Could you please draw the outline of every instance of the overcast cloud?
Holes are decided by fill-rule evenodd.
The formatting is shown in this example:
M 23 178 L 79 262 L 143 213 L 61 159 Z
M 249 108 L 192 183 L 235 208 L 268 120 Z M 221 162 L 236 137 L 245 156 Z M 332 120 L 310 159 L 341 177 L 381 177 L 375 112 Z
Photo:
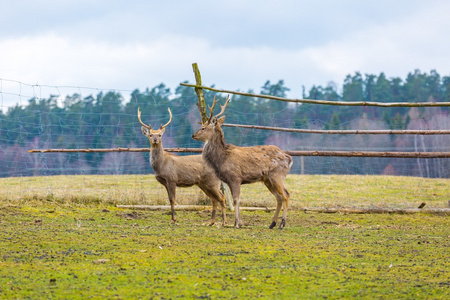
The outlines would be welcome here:
M 266 79 L 275 83 L 282 78 L 291 90 L 289 96 L 298 98 L 302 97 L 302 86 L 325 85 L 332 80 L 341 88 L 345 76 L 357 72 L 375 74 L 383 72 L 389 77 L 404 77 L 416 69 L 427 73 L 434 69 L 443 76 L 450 76 L 450 1 L 385 0 L 299 1 L 292 0 L 262 1 L 229 0 L 225 1 L 81 1 L 77 0 L 59 1 L 13 1 L 1 0 L 0 21 L 0 73 L 3 102 L 7 101 L 8 83 L 5 79 L 31 84 L 59 86 L 77 86 L 123 90 L 143 89 L 164 83 L 174 91 L 180 82 L 187 80 L 193 83 L 192 62 L 198 62 L 205 84 L 227 89 L 259 92 Z

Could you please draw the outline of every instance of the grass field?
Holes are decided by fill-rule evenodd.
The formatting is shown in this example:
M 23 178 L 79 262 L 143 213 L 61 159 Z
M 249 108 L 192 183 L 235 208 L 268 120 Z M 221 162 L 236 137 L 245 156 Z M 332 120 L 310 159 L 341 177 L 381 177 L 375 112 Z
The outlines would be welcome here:
M 415 208 L 425 201 L 427 207 L 442 208 L 448 207 L 448 200 L 450 200 L 450 179 L 430 179 L 414 177 L 386 176 L 323 175 L 289 175 L 286 179 L 286 186 L 291 195 L 290 208 L 315 207 L 374 207 Z M 27 203 L 31 204 L 35 201 L 45 201 L 71 204 L 76 203 L 95 203 L 111 205 L 124 204 L 151 204 L 155 205 L 168 204 L 167 193 L 163 186 L 158 183 L 153 175 L 137 175 L 103 176 L 91 175 L 87 176 L 77 175 L 70 176 L 0 178 L 0 203 L 9 203 L 13 205 Z M 242 206 L 257 206 L 268 207 L 276 205 L 274 198 L 261 183 L 242 186 L 241 201 Z M 177 189 L 177 204 L 205 204 L 209 202 L 201 191 L 195 187 Z
M 351 207 L 414 207 L 424 201 L 430 207 L 445 208 L 449 199 L 449 180 L 398 177 L 364 176 L 289 176 L 286 184 L 291 193 L 293 210 L 289 214 L 286 228 L 282 230 L 268 230 L 272 213 L 242 211 L 245 226 L 237 230 L 232 227 L 232 212 L 228 212 L 229 226 L 203 226 L 209 219 L 210 211 L 178 212 L 178 222 L 174 225 L 169 223 L 170 217 L 164 212 L 120 210 L 114 204 L 167 204 L 166 196 L 152 176 L 64 176 L 60 177 L 12 178 L 0 179 L 0 299 L 64 299 L 69 298 L 92 299 L 173 299 L 177 298 L 212 299 L 238 299 L 251 298 L 274 299 L 360 298 L 373 299 L 448 299 L 450 295 L 450 218 L 444 215 L 418 214 L 331 214 L 305 213 L 294 208 L 306 206 Z M 245 186 L 242 201 L 250 205 L 271 206 L 275 203 L 260 184 Z M 178 192 L 180 204 L 205 204 L 205 198 L 195 189 L 185 189 Z

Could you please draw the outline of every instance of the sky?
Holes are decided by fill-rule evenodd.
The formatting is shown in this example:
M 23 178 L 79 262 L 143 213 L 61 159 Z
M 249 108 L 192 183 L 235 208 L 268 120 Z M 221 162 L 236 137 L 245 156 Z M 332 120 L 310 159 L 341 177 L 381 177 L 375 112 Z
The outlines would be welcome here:
M 434 69 L 442 76 L 450 76 L 450 0 L 339 0 L 287 0 L 267 1 L 241 0 L 211 1 L 201 0 L 179 1 L 54 0 L 24 1 L 0 0 L 0 106 L 7 107 L 21 95 L 20 99 L 29 95 L 23 91 L 29 85 L 35 85 L 40 89 L 29 93 L 46 98 L 45 86 L 52 86 L 63 93 L 63 87 L 89 87 L 94 90 L 105 89 L 128 91 L 155 87 L 162 82 L 173 91 L 183 81 L 195 82 L 191 64 L 197 62 L 201 72 L 203 84 L 221 89 L 259 92 L 268 79 L 274 84 L 283 79 L 290 98 L 302 98 L 302 87 L 308 90 L 314 85 L 326 85 L 333 81 L 340 90 L 346 75 L 358 72 L 365 74 L 377 74 L 384 72 L 388 78 L 397 77 L 406 78 L 407 74 L 417 69 L 427 73 Z

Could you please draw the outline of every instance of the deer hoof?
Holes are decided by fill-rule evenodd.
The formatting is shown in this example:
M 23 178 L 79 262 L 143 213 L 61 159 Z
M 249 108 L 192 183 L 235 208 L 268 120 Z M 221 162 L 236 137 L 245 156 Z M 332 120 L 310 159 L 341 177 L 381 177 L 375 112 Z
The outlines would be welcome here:
M 280 230 L 284 228 L 285 226 L 285 219 L 282 219 L 282 220 L 279 227 Z
M 235 223 L 234 227 L 237 229 L 238 229 L 242 226 L 239 221 L 235 221 Z
M 273 229 L 276 225 L 276 223 L 274 220 L 269 227 L 269 229 Z

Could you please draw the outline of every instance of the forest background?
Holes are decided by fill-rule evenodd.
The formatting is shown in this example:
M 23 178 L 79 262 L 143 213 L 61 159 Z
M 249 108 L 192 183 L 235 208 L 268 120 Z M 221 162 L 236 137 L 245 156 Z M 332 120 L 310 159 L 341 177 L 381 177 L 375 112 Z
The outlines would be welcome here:
M 171 108 L 174 117 L 163 138 L 163 147 L 202 147 L 202 144 L 191 139 L 191 135 L 199 126 L 200 117 L 197 106 L 197 97 L 193 88 L 180 86 L 173 92 L 162 83 L 145 91 L 133 90 L 129 96 L 117 91 L 101 91 L 95 94 L 84 95 L 76 92 L 61 99 L 61 94 L 51 95 L 47 98 L 32 97 L 26 105 L 17 104 L 0 113 L 0 177 L 72 174 L 143 174 L 151 172 L 148 153 L 64 153 L 40 154 L 28 153 L 28 149 L 68 148 L 82 149 L 126 147 L 149 147 L 149 141 L 142 135 L 136 109 L 141 108 L 143 121 L 157 127 L 168 120 L 167 107 Z M 400 107 L 385 108 L 298 104 L 233 95 L 226 112 L 226 123 L 309 129 L 423 129 L 450 129 L 449 107 L 410 108 Z M 241 146 L 274 144 L 285 150 L 349 150 L 372 151 L 449 151 L 450 139 L 448 135 L 336 135 L 303 134 L 236 128 L 224 128 L 227 142 Z M 433 70 L 428 74 L 416 69 L 404 78 L 388 78 L 383 72 L 378 75 L 357 73 L 346 76 L 341 89 L 332 81 L 326 86 L 314 86 L 307 91 L 303 88 L 303 98 L 339 101 L 414 102 L 435 102 L 450 101 L 450 76 L 442 76 Z M 301 169 L 298 156 L 291 172 L 310 174 L 379 174 L 450 178 L 450 159 L 355 158 L 305 157 Z M 267 80 L 258 92 L 262 94 L 284 97 L 289 89 L 280 79 L 276 84 Z M 204 91 L 208 105 L 214 96 L 226 97 L 209 91 Z

